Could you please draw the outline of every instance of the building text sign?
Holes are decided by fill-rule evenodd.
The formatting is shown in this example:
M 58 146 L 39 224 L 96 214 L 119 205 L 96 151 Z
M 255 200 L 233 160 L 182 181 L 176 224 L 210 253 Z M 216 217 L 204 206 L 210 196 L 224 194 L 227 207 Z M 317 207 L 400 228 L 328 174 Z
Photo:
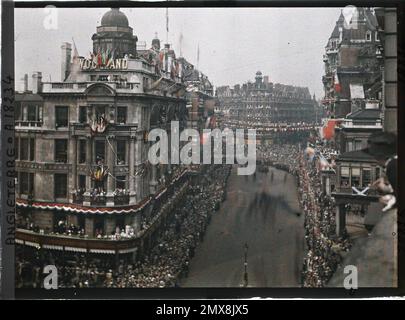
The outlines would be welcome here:
M 81 58 L 80 61 L 80 69 L 83 70 L 107 69 L 122 70 L 124 70 L 128 68 L 128 59 L 126 58 L 110 59 L 107 60 L 97 59 L 97 56 L 95 59 L 87 58 Z

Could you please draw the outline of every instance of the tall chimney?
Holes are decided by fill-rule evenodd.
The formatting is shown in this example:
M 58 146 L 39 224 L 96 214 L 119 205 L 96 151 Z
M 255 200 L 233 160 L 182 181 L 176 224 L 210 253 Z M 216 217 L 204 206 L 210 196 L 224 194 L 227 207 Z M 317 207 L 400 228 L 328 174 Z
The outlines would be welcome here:
M 24 80 L 23 78 L 24 84 L 24 92 L 27 92 L 28 90 L 28 74 L 24 74 Z
M 33 72 L 32 78 L 33 80 L 33 87 L 32 91 L 34 94 L 39 93 L 42 91 L 42 72 Z
M 69 42 L 64 42 L 61 47 L 62 51 L 61 62 L 61 80 L 62 82 L 66 80 L 70 73 L 71 60 L 71 56 L 72 46 Z

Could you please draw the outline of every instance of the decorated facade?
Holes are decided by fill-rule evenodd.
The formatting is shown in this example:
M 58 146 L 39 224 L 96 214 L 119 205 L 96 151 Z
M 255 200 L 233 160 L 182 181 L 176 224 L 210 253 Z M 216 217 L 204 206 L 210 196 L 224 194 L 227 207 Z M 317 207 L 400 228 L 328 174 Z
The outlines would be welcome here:
M 168 130 L 170 137 L 170 121 L 179 120 L 181 129 L 187 124 L 188 118 L 186 88 L 182 71 L 182 64 L 168 44 L 161 48 L 157 37 L 149 50 L 137 50 L 137 37 L 128 23 L 127 17 L 118 8 L 113 8 L 102 16 L 101 23 L 93 37 L 93 51 L 83 56 L 79 55 L 74 43 L 63 43 L 62 48 L 61 82 L 43 82 L 41 72 L 34 73 L 32 90 L 16 94 L 16 150 L 17 192 L 16 196 L 17 212 L 17 244 L 47 249 L 106 254 L 134 254 L 141 248 L 146 249 L 153 239 L 153 235 L 165 221 L 165 217 L 187 186 L 187 172 L 179 165 L 150 165 L 146 158 L 150 144 L 147 139 L 149 130 L 157 127 Z M 60 234 L 61 226 L 65 226 L 65 234 Z

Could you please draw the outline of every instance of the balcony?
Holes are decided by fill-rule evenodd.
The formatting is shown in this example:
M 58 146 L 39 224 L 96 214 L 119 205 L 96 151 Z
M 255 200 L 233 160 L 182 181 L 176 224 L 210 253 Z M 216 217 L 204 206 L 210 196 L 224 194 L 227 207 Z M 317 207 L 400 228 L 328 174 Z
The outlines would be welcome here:
M 38 121 L 22 120 L 15 120 L 15 125 L 21 127 L 42 127 L 43 123 L 42 121 Z
M 382 129 L 382 123 L 381 119 L 361 120 L 345 119 L 344 120 L 341 124 L 342 129 L 343 128 L 353 128 L 372 129 Z
M 135 250 L 135 249 L 140 243 L 140 239 L 137 237 L 133 238 L 107 239 L 104 238 L 100 239 L 84 236 L 74 236 L 50 234 L 45 234 L 24 229 L 16 229 L 16 243 L 36 247 L 41 247 L 45 249 L 62 250 L 76 252 L 85 252 L 107 254 L 112 254 L 119 253 L 124 254 Z
M 130 83 L 125 82 L 121 83 L 116 83 L 116 89 L 126 89 L 133 90 L 135 85 L 134 83 Z
M 84 200 L 84 192 L 77 192 L 72 194 L 73 203 L 78 204 L 82 204 Z
M 95 194 L 90 197 L 90 204 L 93 206 L 106 206 L 107 200 L 107 199 L 106 195 L 102 194 Z
M 336 54 L 338 53 L 338 49 L 336 48 L 328 48 L 327 47 L 326 52 L 327 55 L 332 54 Z
M 129 194 L 121 194 L 119 195 L 115 195 L 114 198 L 114 204 L 119 206 L 120 205 L 128 205 L 129 203 Z
M 83 93 L 89 86 L 93 84 L 98 81 L 88 81 L 90 82 L 70 82 L 72 83 L 64 82 L 59 82 L 55 83 L 43 82 L 43 88 L 42 92 L 47 93 Z M 113 89 L 119 92 L 142 93 L 142 89 L 139 83 L 125 82 L 103 81 L 99 81 L 107 85 Z

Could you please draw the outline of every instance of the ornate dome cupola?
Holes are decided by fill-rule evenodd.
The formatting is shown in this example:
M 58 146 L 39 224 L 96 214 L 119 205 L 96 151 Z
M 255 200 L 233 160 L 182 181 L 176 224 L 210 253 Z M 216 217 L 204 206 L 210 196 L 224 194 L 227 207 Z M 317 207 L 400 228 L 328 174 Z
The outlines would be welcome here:
M 112 8 L 112 9 L 104 14 L 101 20 L 101 26 L 108 27 L 115 27 L 113 26 L 128 28 L 129 26 L 128 20 L 125 14 L 120 11 L 119 12 L 119 8 Z
M 152 48 L 154 48 L 156 50 L 160 50 L 160 41 L 158 37 L 157 33 L 155 33 L 155 37 L 152 41 Z
M 93 44 L 93 51 L 96 55 L 99 52 L 114 55 L 114 58 L 122 58 L 127 54 L 130 56 L 136 56 L 136 43 L 138 39 L 133 33 L 133 29 L 129 26 L 128 19 L 124 13 L 119 10 L 119 8 L 110 8 L 112 9 L 104 14 L 101 20 L 101 25 L 97 27 L 97 32 L 92 36 Z
M 255 81 L 256 79 L 256 85 L 260 86 L 262 84 L 263 76 L 262 78 L 262 73 L 261 71 L 257 71 L 256 74 Z

